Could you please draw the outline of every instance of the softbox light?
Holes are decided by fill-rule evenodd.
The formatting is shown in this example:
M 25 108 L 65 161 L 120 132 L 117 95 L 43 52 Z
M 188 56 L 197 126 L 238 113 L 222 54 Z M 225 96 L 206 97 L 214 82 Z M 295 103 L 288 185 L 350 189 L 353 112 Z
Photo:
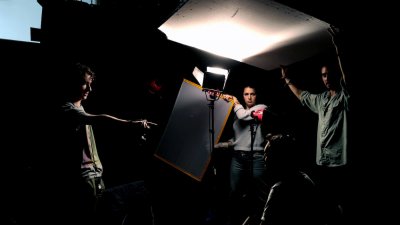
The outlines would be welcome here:
M 215 67 L 207 67 L 207 71 L 204 73 L 203 82 L 203 86 L 202 84 L 203 89 L 210 90 L 214 90 L 222 92 L 224 88 L 229 72 L 228 70 Z

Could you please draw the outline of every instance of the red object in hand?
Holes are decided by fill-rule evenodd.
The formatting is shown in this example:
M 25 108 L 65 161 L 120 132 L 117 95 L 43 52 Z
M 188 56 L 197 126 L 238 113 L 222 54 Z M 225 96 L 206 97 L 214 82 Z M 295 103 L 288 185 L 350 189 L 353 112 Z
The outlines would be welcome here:
M 261 110 L 259 110 L 253 111 L 251 113 L 251 117 L 253 118 L 257 121 L 262 122 L 264 113 L 267 110 L 265 109 Z

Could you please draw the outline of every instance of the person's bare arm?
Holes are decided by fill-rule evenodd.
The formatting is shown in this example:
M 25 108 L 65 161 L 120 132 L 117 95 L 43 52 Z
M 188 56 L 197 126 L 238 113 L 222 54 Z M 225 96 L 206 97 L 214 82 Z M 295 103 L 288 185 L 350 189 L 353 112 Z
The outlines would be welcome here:
M 89 123 L 94 124 L 92 123 L 103 122 L 114 122 L 112 121 L 119 122 L 129 124 L 139 124 L 144 128 L 150 128 L 150 125 L 156 125 L 158 124 L 145 120 L 147 119 L 139 120 L 129 120 L 123 119 L 113 116 L 106 114 L 92 114 L 86 113 L 86 118 Z
M 291 82 L 290 78 L 288 78 L 287 73 L 287 67 L 283 66 L 281 66 L 281 71 L 282 77 L 281 77 L 285 82 L 286 85 L 289 86 L 290 89 L 295 96 L 300 100 L 300 95 L 304 91 L 298 88 Z
M 234 104 L 234 106 L 239 105 L 237 104 L 241 104 L 240 103 L 236 97 L 232 95 L 226 94 L 224 94 L 223 97 L 226 101 L 232 101 Z

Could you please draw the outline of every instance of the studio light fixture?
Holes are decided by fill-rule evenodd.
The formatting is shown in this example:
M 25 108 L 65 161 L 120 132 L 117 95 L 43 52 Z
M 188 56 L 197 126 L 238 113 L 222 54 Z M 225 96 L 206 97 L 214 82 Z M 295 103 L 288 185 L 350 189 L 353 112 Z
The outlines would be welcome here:
M 209 65 L 206 69 L 206 72 L 201 71 L 198 67 L 195 67 L 192 73 L 193 75 L 196 79 L 198 83 L 202 86 L 203 90 L 209 90 L 221 92 L 223 91 L 229 74 L 229 70 L 223 68 L 217 67 L 209 67 Z
M 217 91 L 222 92 L 224 89 L 226 81 L 228 77 L 229 71 L 226 69 L 221 68 L 217 67 L 207 67 L 207 70 L 204 76 L 203 87 L 203 89 L 205 89 Z

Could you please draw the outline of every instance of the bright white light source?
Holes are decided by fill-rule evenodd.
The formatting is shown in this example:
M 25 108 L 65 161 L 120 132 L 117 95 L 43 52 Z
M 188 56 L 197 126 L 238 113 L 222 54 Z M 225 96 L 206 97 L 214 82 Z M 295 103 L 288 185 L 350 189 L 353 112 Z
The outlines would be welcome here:
M 226 78 L 228 75 L 229 71 L 226 69 L 215 67 L 207 67 L 207 72 L 210 72 L 215 74 L 224 75 Z
M 195 67 L 192 73 L 193 75 L 201 86 L 203 86 L 204 74 L 201 70 L 196 67 Z
M 229 72 L 227 69 L 225 69 L 217 67 L 207 67 L 207 72 L 219 75 L 224 76 L 224 83 L 222 89 L 222 91 L 225 87 L 226 82 L 228 78 Z
M 330 46 L 330 37 L 327 31 L 329 24 L 306 14 L 278 3 L 271 0 L 238 0 L 234 1 L 218 0 L 189 0 L 170 18 L 158 28 L 165 33 L 170 40 L 206 51 L 217 55 L 253 65 L 267 70 L 292 63 L 309 57 Z

